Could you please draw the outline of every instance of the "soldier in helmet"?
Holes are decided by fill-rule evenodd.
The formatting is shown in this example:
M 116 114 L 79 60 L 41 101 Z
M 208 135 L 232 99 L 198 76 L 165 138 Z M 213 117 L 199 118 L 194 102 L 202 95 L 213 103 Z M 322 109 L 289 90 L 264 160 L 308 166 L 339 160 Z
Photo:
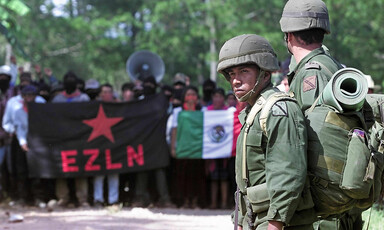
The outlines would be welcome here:
M 290 86 L 290 91 L 297 100 L 300 107 L 304 111 L 310 107 L 324 88 L 335 72 L 343 66 L 333 58 L 329 53 L 327 48 L 322 45 L 323 41 L 324 35 L 330 33 L 330 25 L 327 7 L 323 1 L 319 0 L 289 0 L 285 5 L 280 22 L 282 32 L 284 32 L 288 50 L 293 55 L 292 58 L 288 78 Z
M 266 133 L 262 130 L 259 120 L 262 109 L 268 102 L 270 97 L 280 90 L 272 87 L 271 78 L 271 72 L 279 69 L 277 57 L 273 49 L 267 40 L 255 34 L 247 34 L 235 37 L 227 41 L 220 50 L 217 71 L 223 75 L 229 82 L 237 99 L 242 102 L 247 102 L 248 106 L 239 114 L 239 119 L 242 124 L 241 132 L 237 141 L 236 153 L 236 182 L 239 189 L 238 198 L 238 208 L 235 212 L 234 222 L 239 225 L 238 229 L 283 229 L 308 229 L 312 229 L 312 223 L 315 219 L 312 200 L 305 195 L 310 194 L 308 189 L 305 189 L 307 161 L 306 156 L 306 145 L 307 141 L 305 121 L 302 112 L 294 100 L 282 100 L 272 103 L 266 122 Z
M 290 92 L 296 99 L 303 112 L 309 108 L 315 101 L 335 72 L 344 67 L 330 55 L 329 51 L 322 43 L 325 34 L 330 34 L 330 26 L 328 10 L 324 2 L 320 0 L 289 0 L 284 7 L 280 21 L 281 30 L 284 32 L 288 51 L 293 55 L 291 60 L 290 71 L 288 74 L 288 79 L 290 87 Z M 360 210 L 353 209 L 349 212 L 344 214 L 342 218 L 335 218 L 328 220 L 323 220 L 319 221 L 314 224 L 315 229 L 362 229 Z

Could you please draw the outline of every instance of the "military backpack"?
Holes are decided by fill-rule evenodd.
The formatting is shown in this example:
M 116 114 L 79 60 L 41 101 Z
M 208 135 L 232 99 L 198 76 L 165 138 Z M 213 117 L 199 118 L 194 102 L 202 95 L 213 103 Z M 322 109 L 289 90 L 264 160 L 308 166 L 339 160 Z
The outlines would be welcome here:
M 310 185 L 312 197 L 318 215 L 322 218 L 326 218 L 330 216 L 336 216 L 355 207 L 362 209 L 366 209 L 372 206 L 379 196 L 382 186 L 382 180 L 384 164 L 384 136 L 383 119 L 377 119 L 383 117 L 382 110 L 384 96 L 370 96 L 370 100 L 367 99 L 362 110 L 358 111 L 341 113 L 331 106 L 314 104 L 306 115 L 308 139 L 308 175 L 310 179 Z M 268 98 L 263 108 L 260 112 L 260 125 L 267 137 L 266 120 L 274 103 L 280 100 L 286 100 L 290 96 L 277 93 L 280 95 Z

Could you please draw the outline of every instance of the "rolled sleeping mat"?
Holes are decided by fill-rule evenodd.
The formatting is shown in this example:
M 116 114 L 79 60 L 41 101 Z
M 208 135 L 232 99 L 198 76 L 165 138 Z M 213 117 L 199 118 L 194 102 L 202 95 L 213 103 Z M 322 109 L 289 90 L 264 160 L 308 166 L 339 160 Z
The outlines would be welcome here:
M 364 103 L 366 96 L 368 92 L 368 85 L 363 73 L 355 68 L 344 68 L 339 70 L 333 75 L 331 79 L 327 84 L 322 93 L 319 99 L 318 104 L 324 104 L 329 105 L 335 108 L 340 112 L 351 111 L 359 111 L 362 107 Z

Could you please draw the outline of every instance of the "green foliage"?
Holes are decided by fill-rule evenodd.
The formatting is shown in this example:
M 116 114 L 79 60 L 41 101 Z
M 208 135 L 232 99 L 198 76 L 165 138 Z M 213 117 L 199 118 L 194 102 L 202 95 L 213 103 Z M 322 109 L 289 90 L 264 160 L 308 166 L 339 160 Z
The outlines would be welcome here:
M 14 33 L 21 28 L 20 27 L 17 22 L 16 17 L 18 16 L 22 16 L 28 13 L 29 9 L 22 1 L 18 0 L 0 0 L 0 33 L 4 35 L 9 43 L 16 49 L 24 56 L 26 56 L 23 49 L 18 42 Z
M 176 0 L 155 1 L 151 0 L 99 0 L 68 0 L 60 16 L 54 15 L 54 6 L 51 0 L 30 0 L 25 2 L 29 11 L 24 10 L 11 14 L 15 25 L 21 29 L 11 30 L 29 56 L 28 58 L 18 54 L 19 63 L 28 61 L 52 68 L 56 76 L 61 78 L 67 70 L 72 69 L 84 79 L 95 78 L 103 82 L 109 82 L 118 87 L 129 79 L 125 69 L 126 60 L 135 51 L 146 49 L 159 54 L 163 59 L 167 70 L 162 83 L 169 83 L 176 72 L 182 72 L 190 76 L 192 84 L 199 85 L 210 76 L 210 65 L 217 60 L 219 51 L 224 42 L 234 36 L 246 33 L 256 33 L 267 38 L 275 49 L 281 62 L 288 57 L 279 22 L 285 1 L 277 0 L 241 0 L 190 0 L 186 1 Z M 384 47 L 382 43 L 384 32 L 381 28 L 384 20 L 381 10 L 384 4 L 382 0 L 359 2 L 325 0 L 330 12 L 332 34 L 326 36 L 325 44 L 336 58 L 348 66 L 359 68 L 367 74 L 371 74 L 378 84 L 384 79 L 381 74 L 384 70 Z M 19 9 L 13 5 L 24 2 L 20 0 L 0 0 L 0 10 Z M 217 83 L 220 87 L 229 88 L 229 84 L 218 75 Z
M 372 76 L 376 84 L 382 85 L 384 66 L 384 47 L 381 41 L 384 37 L 384 31 L 380 28 L 384 19 L 382 12 L 384 5 L 384 1 L 380 0 L 375 0 L 364 2 L 351 2 L 347 0 L 341 0 L 337 1 L 325 0 L 330 13 L 331 27 L 331 34 L 326 37 L 325 44 L 330 48 L 331 52 L 339 61 L 348 66 L 361 69 L 364 73 Z

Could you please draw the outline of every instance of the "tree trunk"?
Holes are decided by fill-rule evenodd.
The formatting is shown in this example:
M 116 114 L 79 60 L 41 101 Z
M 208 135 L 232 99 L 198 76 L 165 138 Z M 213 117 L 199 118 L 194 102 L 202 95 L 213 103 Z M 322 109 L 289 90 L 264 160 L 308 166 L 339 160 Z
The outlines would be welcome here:
M 211 7 L 210 0 L 207 0 L 206 3 L 208 7 L 207 8 L 208 12 L 207 13 L 207 25 L 209 26 L 210 32 L 210 51 L 209 55 L 210 69 L 210 79 L 215 82 L 216 82 L 217 77 L 217 73 L 216 69 L 217 65 L 216 54 L 217 56 L 216 39 L 216 35 L 215 20 L 211 12 Z
M 5 53 L 6 51 L 5 56 L 5 64 L 9 66 L 10 66 L 11 62 L 10 64 L 10 58 L 12 54 L 12 47 L 8 42 L 6 45 Z

